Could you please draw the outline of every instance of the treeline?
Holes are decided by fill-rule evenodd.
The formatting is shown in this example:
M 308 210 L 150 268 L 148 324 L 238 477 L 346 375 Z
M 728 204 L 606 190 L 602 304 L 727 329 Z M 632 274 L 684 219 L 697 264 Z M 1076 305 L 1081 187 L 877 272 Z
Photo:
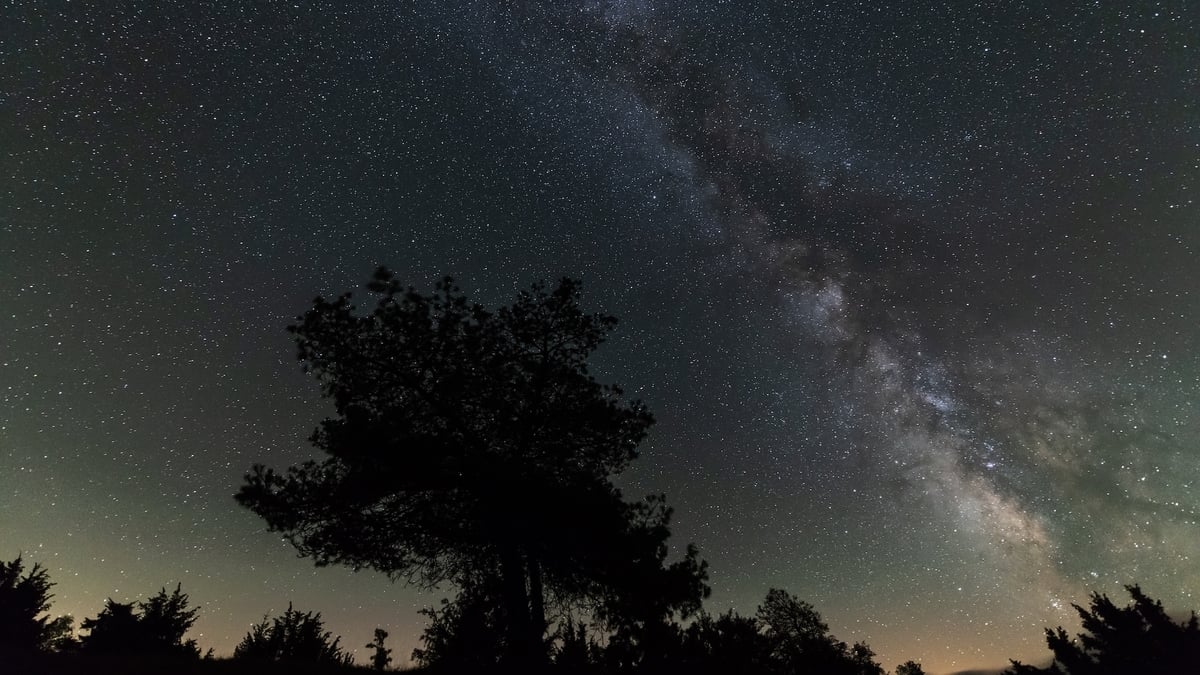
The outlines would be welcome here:
M 866 643 L 848 645 L 836 638 L 813 606 L 782 590 L 772 589 L 752 617 L 731 611 L 715 617 L 701 611 L 686 625 L 675 621 L 645 622 L 612 617 L 606 628 L 569 618 L 552 622 L 557 628 L 542 637 L 540 648 L 551 656 L 543 667 L 547 672 L 576 673 L 778 673 L 818 672 L 833 675 L 886 675 Z M 179 585 L 138 602 L 122 603 L 109 599 L 96 617 L 83 619 L 76 632 L 72 616 L 50 617 L 52 581 L 39 563 L 27 570 L 21 557 L 0 565 L 0 648 L 11 664 L 13 657 L 23 657 L 25 665 L 65 665 L 84 670 L 118 664 L 128 672 L 131 663 L 185 672 L 215 661 L 211 649 L 203 657 L 196 641 L 187 636 L 199 614 Z M 499 623 L 502 604 L 484 587 L 475 587 L 422 612 L 430 620 L 412 657 L 420 669 L 433 673 L 491 673 L 506 671 L 507 633 Z M 353 656 L 342 648 L 341 639 L 325 629 L 320 613 L 298 611 L 290 605 L 283 614 L 252 626 L 227 661 L 255 672 L 273 665 L 287 672 L 334 672 L 354 666 Z M 369 648 L 369 668 L 387 670 L 393 662 L 385 631 L 377 628 Z M 895 675 L 918 675 L 923 672 L 919 664 L 910 661 L 898 667 Z
M 771 589 L 753 616 L 742 616 L 732 610 L 716 616 L 701 611 L 691 621 L 625 622 L 591 625 L 568 617 L 556 623 L 557 629 L 546 638 L 545 651 L 550 654 L 548 671 L 563 673 L 620 674 L 649 673 L 686 673 L 699 675 L 821 673 L 831 675 L 885 675 L 886 671 L 877 661 L 871 647 L 861 642 L 849 645 L 834 636 L 816 608 L 781 589 Z M 475 592 L 461 593 L 456 601 L 444 601 L 441 610 L 426 609 L 423 613 L 432 620 L 422 635 L 423 647 L 414 651 L 414 660 L 434 673 L 505 672 L 505 632 L 497 625 L 500 605 Z M 909 661 L 896 668 L 896 675 L 922 675 L 920 664 Z
M 28 569 L 20 556 L 9 562 L 0 562 L 0 658 L 14 669 L 3 672 L 156 672 L 166 668 L 173 672 L 209 672 L 215 661 L 211 648 L 203 656 L 196 640 L 186 636 L 199 616 L 180 584 L 170 593 L 165 587 L 144 601 L 122 603 L 109 599 L 95 617 L 82 619 L 76 632 L 73 616 L 50 616 L 52 582 L 46 569 L 36 562 Z M 325 629 L 320 613 L 302 612 L 290 606 L 283 614 L 255 624 L 236 647 L 230 660 L 234 672 L 272 672 L 272 666 L 283 672 L 331 672 L 353 666 L 353 655 L 341 648 L 340 639 Z M 373 642 L 366 647 L 372 650 L 370 662 L 375 669 L 385 670 L 393 659 L 384 643 L 388 632 L 376 628 Z
M 186 635 L 199 614 L 179 585 L 132 604 L 108 600 L 96 617 L 84 619 L 76 632 L 72 617 L 50 615 L 52 581 L 41 564 L 27 568 L 21 557 L 0 564 L 0 659 L 5 672 L 38 673 L 174 672 L 181 673 L 285 673 L 312 674 L 390 670 L 394 664 L 386 630 L 375 629 L 365 665 L 355 667 L 354 658 L 326 628 L 319 613 L 289 609 L 252 626 L 229 658 L 217 659 Z M 686 673 L 694 675 L 789 675 L 805 673 L 832 675 L 887 675 L 867 643 L 848 644 L 836 638 L 816 608 L 781 589 L 771 589 L 753 615 L 745 617 L 732 610 L 715 616 L 701 610 L 690 622 L 673 621 L 605 628 L 566 617 L 541 642 L 550 657 L 540 669 L 549 674 L 622 675 Z M 1074 604 L 1084 630 L 1073 637 L 1062 627 L 1044 630 L 1053 660 L 1044 668 L 1013 661 L 1005 675 L 1172 675 L 1200 672 L 1200 622 L 1194 612 L 1184 621 L 1173 620 L 1161 605 L 1135 585 L 1126 587 L 1132 602 L 1121 607 L 1102 594 L 1092 594 L 1087 608 Z M 497 624 L 500 605 L 485 589 L 473 588 L 422 612 L 430 620 L 412 657 L 418 671 L 445 675 L 506 672 L 506 632 Z M 924 675 L 921 664 L 910 660 L 895 667 L 894 675 Z

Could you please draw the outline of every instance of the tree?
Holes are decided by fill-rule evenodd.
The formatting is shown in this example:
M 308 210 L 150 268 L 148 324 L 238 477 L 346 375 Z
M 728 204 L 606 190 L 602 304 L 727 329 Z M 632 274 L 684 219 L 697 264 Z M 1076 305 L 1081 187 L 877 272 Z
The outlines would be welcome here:
M 1038 673 L 1068 673 L 1072 675 L 1105 675 L 1136 672 L 1145 675 L 1159 675 L 1200 672 L 1200 622 L 1193 611 L 1188 620 L 1177 623 L 1169 617 L 1159 601 L 1148 598 L 1138 585 L 1125 586 L 1133 601 L 1127 607 L 1117 607 L 1106 595 L 1095 593 L 1091 595 L 1089 609 L 1072 604 L 1080 618 L 1084 631 L 1073 640 L 1063 627 L 1045 630 L 1047 643 L 1054 655 L 1054 661 L 1044 670 L 1015 661 L 1007 672 L 1016 675 Z
M 495 588 L 487 586 L 490 579 L 465 585 L 454 600 L 443 599 L 440 610 L 433 607 L 424 608 L 419 612 L 431 620 L 421 635 L 422 648 L 413 649 L 412 659 L 424 667 L 441 672 L 486 672 L 496 669 L 503 659 L 507 645 L 501 622 L 502 609 Z
M 320 613 L 297 611 L 290 604 L 284 615 L 271 619 L 265 616 L 261 623 L 254 625 L 234 650 L 234 659 L 262 662 L 319 663 L 345 665 L 352 665 L 354 655 L 343 652 L 340 646 L 340 637 L 334 637 L 325 629 Z
M 74 633 L 74 621 L 71 615 L 62 615 L 50 620 L 45 626 L 39 646 L 42 651 L 64 652 L 74 649 L 79 645 Z
M 371 662 L 373 669 L 382 671 L 386 670 L 387 666 L 392 662 L 391 649 L 385 647 L 385 641 L 388 636 L 388 632 L 381 628 L 375 628 L 372 642 L 364 646 L 373 651 L 371 658 Z
M 754 617 L 741 616 L 731 610 L 715 618 L 704 613 L 689 625 L 685 633 L 683 655 L 680 671 L 702 675 L 760 675 L 777 671 L 773 668 L 771 644 L 763 633 L 759 621 Z
M 624 529 L 608 529 L 617 535 L 603 543 L 600 554 L 592 559 L 590 570 L 600 582 L 599 602 L 595 614 L 601 626 L 610 632 L 606 655 L 621 668 L 643 667 L 653 669 L 665 665 L 657 662 L 670 657 L 678 649 L 684 636 L 675 619 L 684 619 L 700 611 L 702 599 L 708 596 L 707 563 L 698 559 L 698 550 L 689 544 L 681 560 L 667 565 L 669 526 L 672 511 L 666 504 L 665 495 L 651 495 L 643 501 L 625 504 Z
M 29 651 L 46 651 L 64 648 L 72 642 L 72 617 L 64 616 L 51 619 L 47 613 L 53 595 L 49 592 L 53 585 L 45 568 L 36 562 L 25 574 L 23 559 L 19 556 L 10 562 L 0 561 L 0 646 Z
M 925 675 L 922 666 L 917 662 L 910 660 L 897 666 L 895 673 L 895 675 Z
M 137 603 L 118 603 L 110 598 L 97 617 L 83 620 L 80 627 L 90 632 L 81 638 L 81 646 L 86 651 L 108 653 L 118 652 L 168 655 L 189 658 L 198 658 L 201 652 L 194 639 L 184 640 L 184 636 L 196 621 L 198 611 L 189 607 L 189 597 L 181 591 L 181 584 L 176 589 L 169 595 L 163 587 L 159 593 L 145 601 Z
M 139 604 L 139 614 L 138 621 L 148 643 L 164 650 L 198 656 L 200 651 L 194 639 L 185 640 L 184 636 L 197 620 L 198 610 L 189 608 L 189 597 L 181 591 L 181 583 L 169 596 L 163 587 L 158 594 Z
M 559 626 L 559 641 L 554 653 L 553 663 L 559 672 L 570 673 L 584 673 L 596 670 L 600 659 L 601 648 L 589 634 L 587 625 L 581 621 L 569 619 Z
M 81 638 L 81 646 L 85 651 L 108 653 L 117 652 L 140 651 L 144 646 L 144 636 L 139 625 L 134 603 L 118 603 L 110 598 L 106 601 L 105 606 L 95 618 L 85 618 L 81 624 L 81 628 L 90 632 Z
M 346 564 L 356 569 L 372 568 L 427 588 L 448 581 L 463 586 L 487 574 L 497 578 L 498 622 L 505 635 L 506 658 L 517 664 L 546 661 L 546 598 L 614 598 L 628 577 L 613 571 L 607 550 L 636 550 L 640 561 L 656 559 L 666 527 L 642 527 L 630 521 L 655 508 L 627 504 L 610 480 L 631 462 L 654 419 L 640 402 L 626 400 L 620 388 L 595 381 L 586 361 L 617 323 L 613 317 L 586 313 L 578 306 L 579 283 L 565 278 L 554 289 L 538 283 L 495 313 L 469 301 L 448 278 L 429 296 L 402 287 L 389 272 L 381 269 L 368 287 L 378 298 L 370 314 L 359 314 L 347 293 L 332 301 L 321 299 L 292 327 L 302 362 L 334 404 L 336 416 L 323 422 L 310 439 L 328 458 L 296 465 L 282 474 L 256 464 L 236 497 L 319 565 Z M 699 576 L 690 584 L 666 584 L 693 593 L 704 587 L 704 568 L 693 551 L 675 576 L 690 571 Z M 698 597 L 663 598 L 672 606 L 685 610 Z
M 786 672 L 819 672 L 852 675 L 883 675 L 883 670 L 874 660 L 874 652 L 864 642 L 848 646 L 829 633 L 829 628 L 813 606 L 780 589 L 770 589 L 762 605 L 758 608 L 757 617 L 771 646 L 772 659 Z
M 848 651 L 848 658 L 849 671 L 855 675 L 885 675 L 885 671 L 874 659 L 876 655 L 874 651 L 865 643 L 861 642 L 856 642 Z

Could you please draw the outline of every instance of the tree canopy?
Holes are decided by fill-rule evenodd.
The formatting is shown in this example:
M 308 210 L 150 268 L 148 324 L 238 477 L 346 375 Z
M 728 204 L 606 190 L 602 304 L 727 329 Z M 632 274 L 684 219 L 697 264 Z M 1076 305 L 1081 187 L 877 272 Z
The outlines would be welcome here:
M 155 596 L 137 603 L 118 603 L 109 598 L 104 608 L 95 618 L 84 619 L 80 627 L 90 632 L 81 638 L 81 646 L 85 651 L 101 653 L 145 653 L 192 658 L 198 658 L 201 652 L 194 639 L 183 639 L 197 619 L 198 610 L 189 607 L 189 598 L 178 585 L 169 595 L 164 587 Z
M 610 479 L 629 465 L 654 419 L 642 403 L 626 399 L 620 387 L 599 383 L 588 371 L 588 359 L 616 324 L 616 318 L 581 310 L 579 282 L 564 278 L 554 288 L 540 283 L 520 293 L 512 304 L 492 312 L 469 300 L 447 277 L 430 296 L 401 286 L 389 271 L 380 270 L 368 287 L 377 300 L 371 312 L 358 312 L 348 293 L 330 301 L 319 297 L 293 327 L 301 362 L 333 402 L 336 415 L 322 422 L 310 439 L 327 456 L 279 472 L 256 464 L 236 498 L 318 563 L 371 568 L 428 588 L 447 580 L 468 587 L 482 577 L 496 577 L 500 616 L 510 657 L 518 661 L 545 658 L 546 598 L 587 599 L 612 610 L 647 588 L 654 592 L 638 599 L 641 626 L 650 616 L 693 611 L 707 592 L 705 566 L 691 547 L 682 561 L 666 567 L 669 510 L 657 500 L 627 503 Z
M 1133 602 L 1120 608 L 1104 594 L 1093 593 L 1088 608 L 1072 605 L 1080 617 L 1083 631 L 1073 640 L 1062 626 L 1045 630 L 1047 643 L 1055 659 L 1047 668 L 1038 668 L 1014 661 L 1006 675 L 1031 675 L 1039 673 L 1061 675 L 1119 675 L 1129 673 L 1148 675 L 1170 675 L 1200 672 L 1200 622 L 1193 611 L 1186 621 L 1178 622 L 1171 620 L 1160 602 L 1147 596 L 1138 585 L 1125 586 Z
M 26 573 L 23 558 L 19 556 L 10 562 L 0 561 L 0 646 L 19 650 L 40 651 L 55 649 L 71 639 L 72 619 L 68 616 L 52 618 L 47 614 L 52 596 L 50 589 L 55 585 L 50 580 L 45 568 L 36 562 Z

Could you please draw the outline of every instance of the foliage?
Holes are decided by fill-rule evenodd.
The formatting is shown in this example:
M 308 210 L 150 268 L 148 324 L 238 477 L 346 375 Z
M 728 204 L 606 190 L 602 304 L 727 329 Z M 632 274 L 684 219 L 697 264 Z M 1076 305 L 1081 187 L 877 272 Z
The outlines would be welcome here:
M 1079 675 L 1105 675 L 1136 672 L 1142 675 L 1160 675 L 1200 672 L 1200 624 L 1194 611 L 1185 622 L 1176 623 L 1167 614 L 1159 601 L 1148 598 L 1138 585 L 1125 586 L 1133 601 L 1125 607 L 1117 607 L 1106 595 L 1092 593 L 1088 609 L 1072 604 L 1080 617 L 1083 631 L 1072 640 L 1064 628 L 1045 629 L 1047 643 L 1054 655 L 1054 662 L 1044 670 L 1015 661 L 1007 672 L 1014 675 L 1041 673 Z
M 189 599 L 181 590 L 181 584 L 169 595 L 164 588 L 154 596 L 135 605 L 131 603 L 118 603 L 110 599 L 97 617 L 83 620 L 80 627 L 90 632 L 81 638 L 81 646 L 85 651 L 103 653 L 118 652 L 156 654 L 198 659 L 200 651 L 194 639 L 184 640 L 184 636 L 196 621 L 198 611 L 188 607 Z
M 63 615 L 50 620 L 45 626 L 39 647 L 42 651 L 61 652 L 69 651 L 79 647 L 79 642 L 75 636 L 73 616 Z
M 262 662 L 317 663 L 348 665 L 353 663 L 353 655 L 344 652 L 339 645 L 340 637 L 334 638 L 330 632 L 325 631 L 320 613 L 297 611 L 290 604 L 284 615 L 271 619 L 265 616 L 261 623 L 254 625 L 234 650 L 234 659 Z
M 762 605 L 758 608 L 757 617 L 771 646 L 771 657 L 788 671 L 795 671 L 807 667 L 826 672 L 846 672 L 858 669 L 848 667 L 852 663 L 857 663 L 863 654 L 852 653 L 846 645 L 829 634 L 829 628 L 813 606 L 779 589 L 770 589 Z
M 701 614 L 688 628 L 685 634 L 683 670 L 701 675 L 751 675 L 772 672 L 771 649 L 770 641 L 763 632 L 757 618 L 741 616 L 731 610 L 715 618 L 707 614 Z
M 138 651 L 144 647 L 144 635 L 139 624 L 134 603 L 119 603 L 110 598 L 96 618 L 86 618 L 82 621 L 81 628 L 90 632 L 81 638 L 81 646 L 88 652 L 105 652 Z
M 194 640 L 183 641 L 184 636 L 197 619 L 198 610 L 188 608 L 188 595 L 181 593 L 181 583 L 169 596 L 164 588 L 156 595 L 144 602 L 139 603 L 139 621 L 150 643 L 154 645 L 161 645 L 169 649 L 179 649 L 200 654 Z
M 697 549 L 689 544 L 681 560 L 667 565 L 669 526 L 672 510 L 666 506 L 664 495 L 652 495 L 644 501 L 624 504 L 623 529 L 613 529 L 618 534 L 600 547 L 599 555 L 591 561 L 594 578 L 601 582 L 595 593 L 599 600 L 595 613 L 599 626 L 609 632 L 607 657 L 622 667 L 650 666 L 651 662 L 667 658 L 677 647 L 683 636 L 674 620 L 687 618 L 700 611 L 702 599 L 708 596 L 707 563 L 699 559 Z
M 875 660 L 876 653 L 866 643 L 856 642 L 847 653 L 848 659 L 845 664 L 849 667 L 838 670 L 856 675 L 885 675 L 885 671 Z
M 381 628 L 375 628 L 372 642 L 364 646 L 372 650 L 371 661 L 372 667 L 377 670 L 386 670 L 388 665 L 392 662 L 391 649 L 385 647 L 385 642 L 388 636 L 388 632 Z
M 742 617 L 731 611 L 715 619 L 703 614 L 686 629 L 682 659 L 687 671 L 705 674 L 736 673 L 747 675 L 817 672 L 838 675 L 883 675 L 884 671 L 874 659 L 875 653 L 864 643 L 848 646 L 831 635 L 827 625 L 813 606 L 779 589 L 770 589 L 754 617 Z
M 897 666 L 895 671 L 895 675 L 925 675 L 925 672 L 919 663 L 911 660 L 909 660 Z
M 486 672 L 495 669 L 501 662 L 506 646 L 500 624 L 501 608 L 493 588 L 480 584 L 471 584 L 461 590 L 454 600 L 443 599 L 440 610 L 430 607 L 422 609 L 420 613 L 431 620 L 420 637 L 424 647 L 413 650 L 412 659 L 420 665 L 442 672 Z
M 600 604 L 611 620 L 647 587 L 655 593 L 625 628 L 644 630 L 650 617 L 693 611 L 707 592 L 705 568 L 692 548 L 682 562 L 665 568 L 668 510 L 657 501 L 626 503 L 610 479 L 628 465 L 654 419 L 641 403 L 626 401 L 619 387 L 599 384 L 588 372 L 587 359 L 617 323 L 611 316 L 585 313 L 578 305 L 579 283 L 564 278 L 554 289 L 538 283 L 495 313 L 470 302 L 448 278 L 429 296 L 402 287 L 382 269 L 368 288 L 379 297 L 371 314 L 359 314 L 347 293 L 332 301 L 319 299 L 291 330 L 296 335 L 300 359 L 335 405 L 336 417 L 324 421 L 310 439 L 328 457 L 279 472 L 255 465 L 236 498 L 318 563 L 372 568 L 429 588 L 446 580 L 464 588 L 483 576 L 495 576 L 493 621 L 502 633 L 507 657 L 518 663 L 546 659 L 546 598 Z
M 596 665 L 601 659 L 601 648 L 589 634 L 587 625 L 581 621 L 577 621 L 569 618 L 560 625 L 558 632 L 558 643 L 553 655 L 553 664 L 559 671 L 571 673 L 585 673 L 596 670 Z
M 642 642 L 624 640 L 620 632 L 610 635 L 606 646 L 593 648 L 589 666 L 610 672 L 659 673 L 687 673 L 691 675 L 786 675 L 810 672 L 837 675 L 883 675 L 884 671 L 867 645 L 861 643 L 849 646 L 829 634 L 827 625 L 812 606 L 781 590 L 771 589 L 753 617 L 745 617 L 731 611 L 716 617 L 702 612 L 685 629 L 673 621 L 657 623 L 650 640 Z M 585 653 L 580 647 L 584 637 L 581 633 L 563 641 L 563 651 L 577 655 Z M 570 663 L 572 673 L 581 669 L 576 655 Z M 910 671 L 905 675 L 916 675 L 922 671 Z
M 49 589 L 55 585 L 49 580 L 48 571 L 36 562 L 25 574 L 23 559 L 19 556 L 11 562 L 0 561 L 0 646 L 18 649 L 47 651 L 64 649 L 73 644 L 72 631 L 72 618 L 68 616 L 52 618 L 47 614 L 52 596 Z

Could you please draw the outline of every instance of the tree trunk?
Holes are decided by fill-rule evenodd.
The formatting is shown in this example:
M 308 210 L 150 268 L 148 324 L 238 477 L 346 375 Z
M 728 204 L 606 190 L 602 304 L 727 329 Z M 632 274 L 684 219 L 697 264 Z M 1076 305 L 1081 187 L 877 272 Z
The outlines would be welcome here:
M 531 657 L 533 664 L 542 665 L 546 657 L 543 641 L 546 629 L 543 582 L 539 561 L 527 558 L 527 564 L 529 576 L 529 590 Z
M 516 671 L 529 665 L 531 652 L 529 638 L 531 626 L 529 598 L 526 589 L 526 576 L 525 569 L 520 553 L 514 548 L 506 548 L 501 554 L 501 575 L 505 624 L 507 643 L 506 647 L 508 666 Z

